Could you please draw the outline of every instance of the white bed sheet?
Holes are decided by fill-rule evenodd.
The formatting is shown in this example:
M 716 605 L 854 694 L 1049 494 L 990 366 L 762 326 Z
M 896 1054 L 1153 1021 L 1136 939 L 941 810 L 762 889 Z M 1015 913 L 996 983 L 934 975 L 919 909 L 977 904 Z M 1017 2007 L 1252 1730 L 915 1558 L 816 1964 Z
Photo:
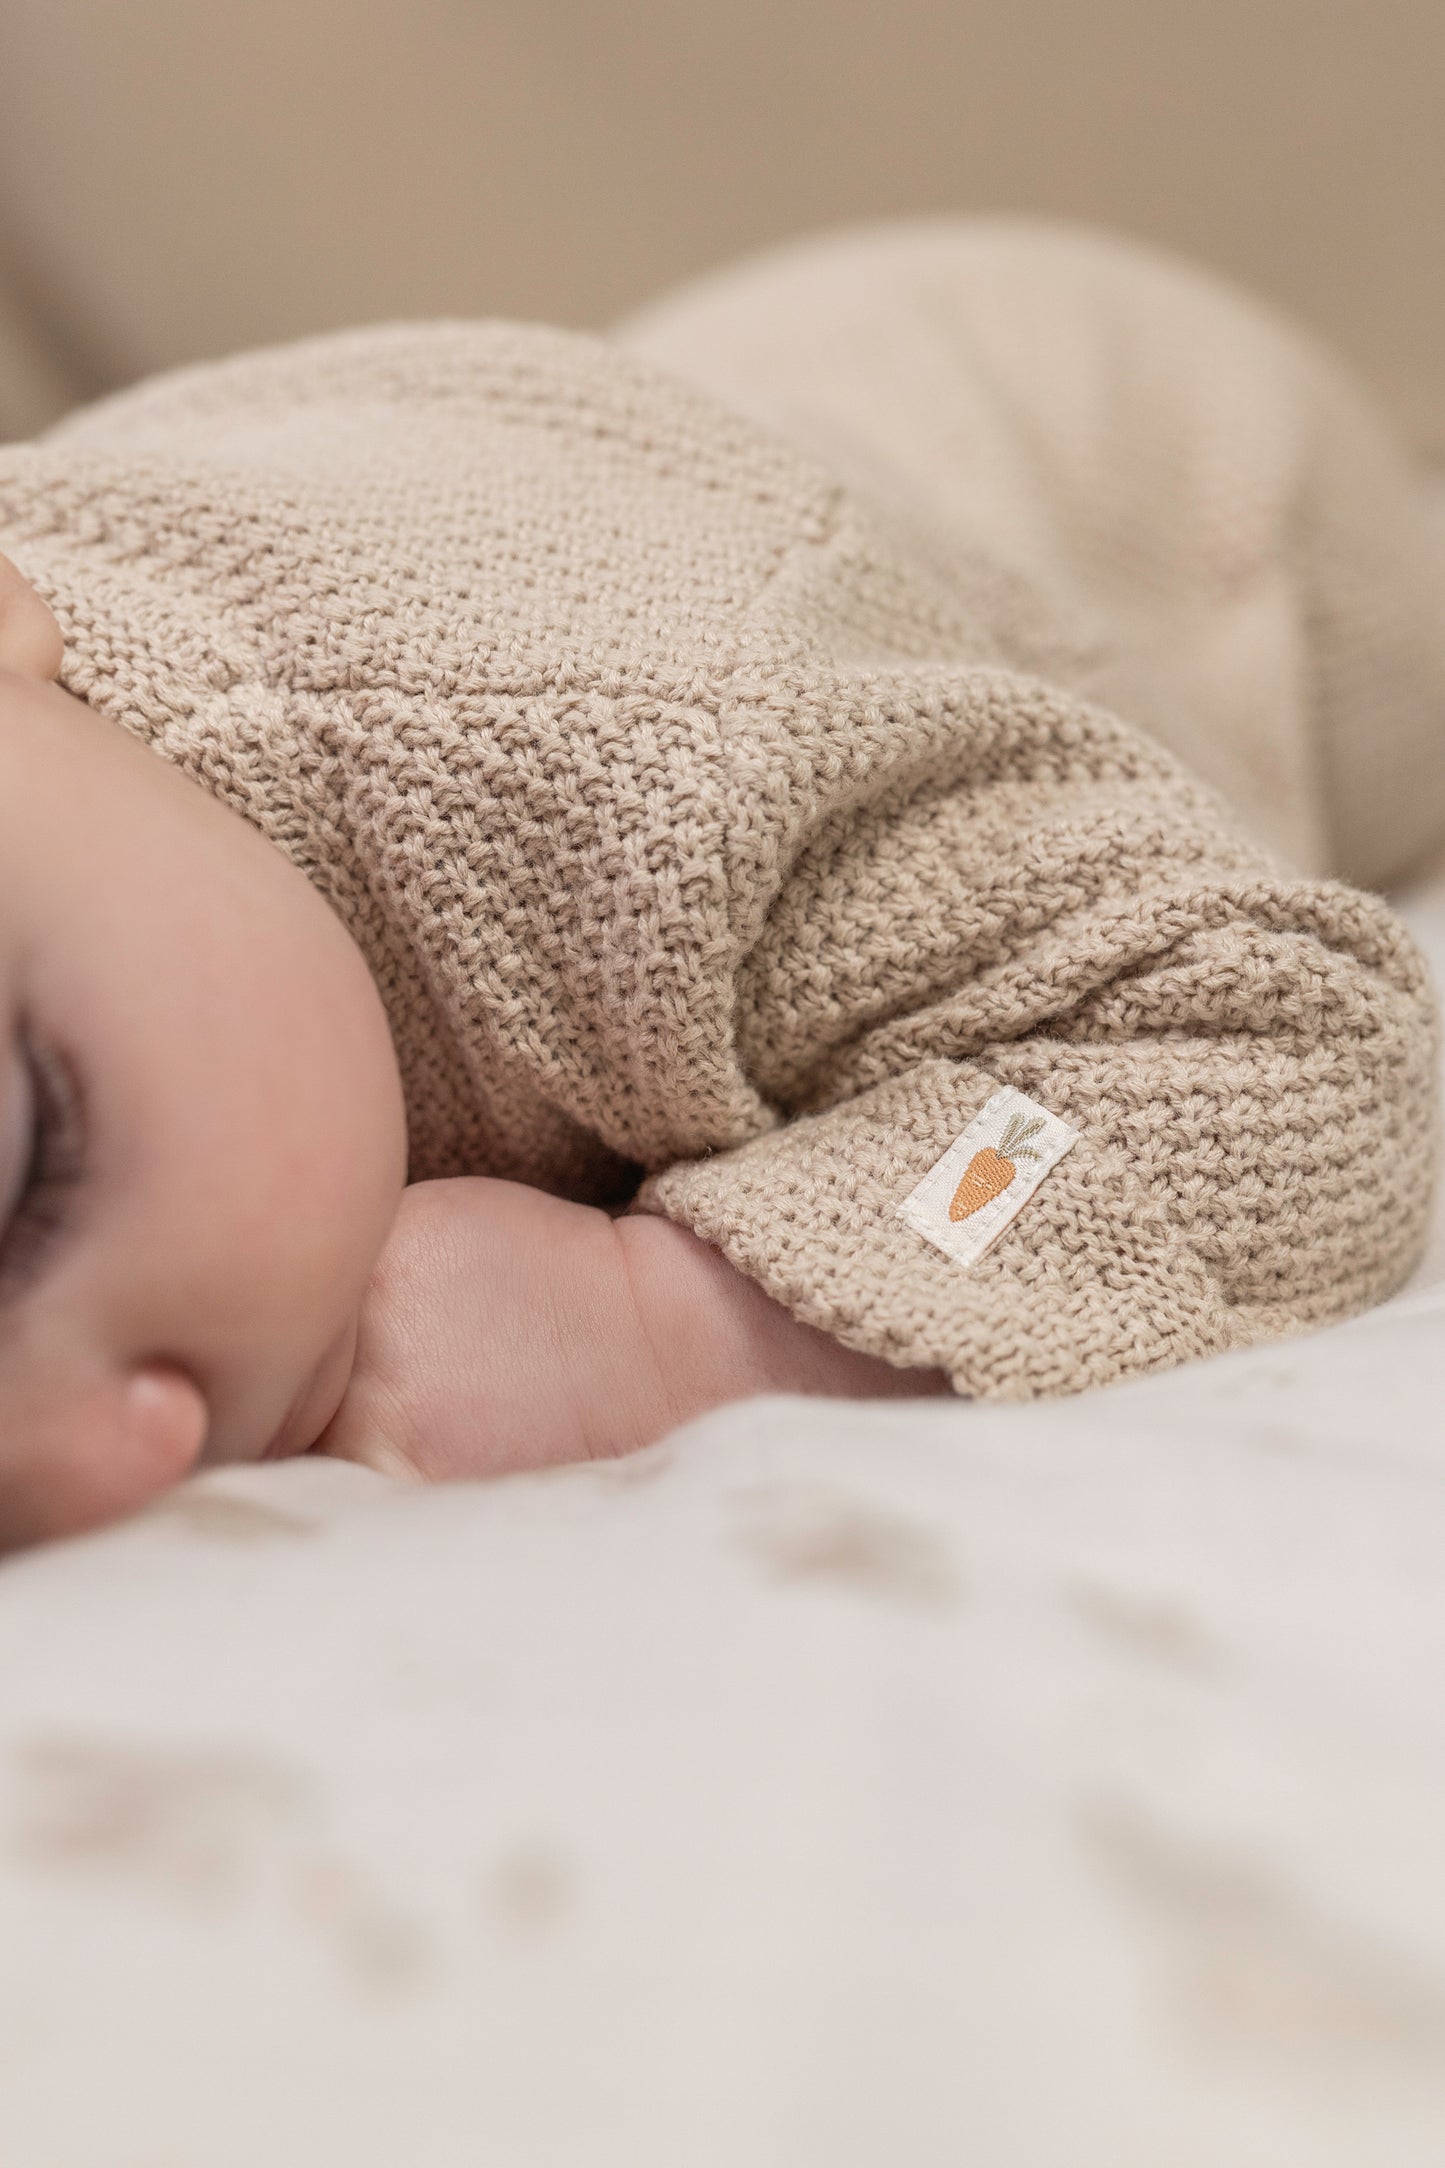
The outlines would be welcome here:
M 1439 1412 L 1445 1390 L 1445 1294 L 1437 1287 L 1341 1331 L 1056 1408 L 875 1410 L 773 1401 L 714 1417 L 634 1463 L 453 1492 L 398 1493 L 367 1473 L 323 1463 L 213 1476 L 123 1532 L 16 1563 L 0 1575 L 0 2156 L 15 2168 L 257 2167 L 415 2168 L 875 2168 L 880 2161 L 1016 2168 L 1438 2168 L 1445 2136 L 1445 1875 L 1441 1855 L 1445 1545 Z
M 818 2168 L 1377 2168 L 1439 2168 L 1445 2145 L 1445 1204 L 1427 1260 L 1407 1293 L 1355 1324 L 1073 1402 L 1022 1410 L 765 1402 L 722 1412 L 629 1464 L 421 1494 L 324 1462 L 212 1475 L 125 1529 L 0 1568 L 0 2162 L 16 2168 Z M 1445 976 L 1445 878 L 1407 906 Z

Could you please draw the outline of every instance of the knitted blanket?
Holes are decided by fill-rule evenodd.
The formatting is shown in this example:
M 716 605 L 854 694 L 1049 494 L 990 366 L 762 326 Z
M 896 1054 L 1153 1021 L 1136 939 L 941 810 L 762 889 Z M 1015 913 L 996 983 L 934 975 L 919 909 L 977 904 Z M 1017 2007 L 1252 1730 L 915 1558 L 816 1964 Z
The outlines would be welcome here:
M 414 1174 L 497 1173 L 598 1202 L 627 1196 L 690 1226 L 806 1320 L 892 1362 L 944 1367 L 962 1392 L 1008 1398 L 1068 1391 L 1350 1313 L 1399 1286 L 1419 1250 L 1435 1171 L 1434 1016 L 1424 966 L 1387 908 L 1315 871 L 1328 853 L 1366 880 L 1431 840 L 1416 739 L 1444 742 L 1445 662 L 1429 537 L 1397 459 L 1343 377 L 1300 337 L 1214 284 L 1099 236 L 963 225 L 852 239 L 677 301 L 612 340 L 499 322 L 397 326 L 333 336 L 156 379 L 0 456 L 0 540 L 54 606 L 67 636 L 66 684 L 258 824 L 325 892 L 364 948 L 389 1010 L 408 1096 Z M 1247 838 L 1206 778 L 1243 785 L 1274 847 Z

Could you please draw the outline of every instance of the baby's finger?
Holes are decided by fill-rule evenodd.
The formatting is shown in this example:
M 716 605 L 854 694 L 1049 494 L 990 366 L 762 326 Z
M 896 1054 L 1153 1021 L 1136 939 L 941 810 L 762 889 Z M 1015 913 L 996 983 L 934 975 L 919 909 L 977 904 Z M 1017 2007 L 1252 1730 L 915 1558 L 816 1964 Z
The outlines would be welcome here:
M 394 1481 L 419 1484 L 426 1478 L 416 1462 L 379 1421 L 369 1420 L 365 1411 L 344 1401 L 342 1408 L 311 1449 L 312 1453 L 345 1460 L 367 1468 Z
M 367 1468 L 394 1481 L 418 1485 L 426 1480 L 421 1472 L 402 1451 L 380 1433 L 352 1433 L 334 1442 L 326 1437 L 311 1451 L 329 1457 L 342 1459 Z

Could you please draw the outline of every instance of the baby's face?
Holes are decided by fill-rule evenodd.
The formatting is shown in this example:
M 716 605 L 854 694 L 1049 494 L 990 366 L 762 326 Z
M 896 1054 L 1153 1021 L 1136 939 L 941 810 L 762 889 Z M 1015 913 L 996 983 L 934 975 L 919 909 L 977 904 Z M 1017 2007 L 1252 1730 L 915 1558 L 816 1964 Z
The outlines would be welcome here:
M 135 1507 L 196 1464 L 304 1451 L 332 1415 L 349 1374 L 358 1306 L 404 1184 L 404 1121 L 396 1062 L 382 1006 L 359 950 L 312 886 L 265 839 L 128 734 L 44 680 L 58 664 L 58 640 L 31 611 L 27 640 L 0 582 L 0 1547 L 91 1526 Z

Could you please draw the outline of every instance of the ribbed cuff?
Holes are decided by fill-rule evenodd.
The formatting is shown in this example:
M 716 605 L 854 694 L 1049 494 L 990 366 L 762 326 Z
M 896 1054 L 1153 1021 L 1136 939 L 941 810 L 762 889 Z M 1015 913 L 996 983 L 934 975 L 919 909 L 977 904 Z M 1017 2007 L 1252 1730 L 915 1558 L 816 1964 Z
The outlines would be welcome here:
M 944 1369 L 960 1394 L 991 1399 L 1023 1399 L 1069 1393 L 1222 1350 L 1232 1341 L 1229 1317 L 1214 1281 L 1116 1148 L 1084 1132 L 977 1260 L 960 1264 L 899 1218 L 899 1207 L 998 1090 L 998 1080 L 975 1066 L 934 1059 L 821 1114 L 804 1116 L 739 1148 L 670 1166 L 644 1184 L 637 1205 L 689 1227 L 800 1318 L 854 1348 L 901 1366 Z

